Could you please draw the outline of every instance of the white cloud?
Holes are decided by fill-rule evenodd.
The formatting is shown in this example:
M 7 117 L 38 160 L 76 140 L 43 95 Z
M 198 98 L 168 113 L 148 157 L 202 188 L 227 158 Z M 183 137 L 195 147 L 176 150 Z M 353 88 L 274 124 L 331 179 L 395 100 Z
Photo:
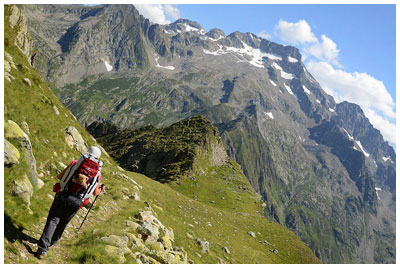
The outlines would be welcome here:
M 296 23 L 291 23 L 284 20 L 279 20 L 278 24 L 275 28 L 280 39 L 283 41 L 293 45 L 308 43 L 314 43 L 318 41 L 314 34 L 312 33 L 311 28 L 305 20 L 300 20 Z
M 172 5 L 164 5 L 164 8 L 167 15 L 169 15 L 172 19 L 176 20 L 180 18 L 181 17 L 179 9 L 175 7 Z
M 365 115 L 367 116 L 373 126 L 380 131 L 383 136 L 389 143 L 395 147 L 396 143 L 396 124 L 394 124 L 390 122 L 381 116 L 371 109 L 367 109 L 365 110 L 364 111 Z
M 338 62 L 339 51 L 335 42 L 331 39 L 325 35 L 323 34 L 321 37 L 322 41 L 318 42 L 314 45 L 308 48 L 305 48 L 305 51 L 310 54 L 319 59 L 325 61 L 327 61 L 334 64 L 338 67 L 342 67 Z
M 335 42 L 331 39 L 325 35 L 321 35 L 321 40 L 318 39 L 312 31 L 310 25 L 304 20 L 300 20 L 296 23 L 288 22 L 284 20 L 279 20 L 278 25 L 274 28 L 278 31 L 276 33 L 282 41 L 292 45 L 297 45 L 302 51 L 304 62 L 306 57 L 311 56 L 323 61 L 326 61 L 340 68 L 342 68 L 338 61 L 339 54 L 339 50 Z
M 262 31 L 264 32 L 260 32 L 256 34 L 258 36 L 265 39 L 269 40 L 271 39 L 271 35 L 266 32 Z
M 368 118 L 375 127 L 380 130 L 385 139 L 395 145 L 395 124 L 393 124 L 387 119 L 395 119 L 395 104 L 391 96 L 388 92 L 383 82 L 378 80 L 366 73 L 360 73 L 358 72 L 350 73 L 340 70 L 334 69 L 332 65 L 327 62 L 319 62 L 309 61 L 307 64 L 307 69 L 317 80 L 325 91 L 334 97 L 338 102 L 347 101 L 360 105 Z
M 166 13 L 166 11 L 163 5 L 159 4 L 135 4 L 135 8 L 137 8 L 140 14 L 151 21 L 151 22 L 159 24 L 167 24 L 171 23 L 166 17 L 165 11 Z

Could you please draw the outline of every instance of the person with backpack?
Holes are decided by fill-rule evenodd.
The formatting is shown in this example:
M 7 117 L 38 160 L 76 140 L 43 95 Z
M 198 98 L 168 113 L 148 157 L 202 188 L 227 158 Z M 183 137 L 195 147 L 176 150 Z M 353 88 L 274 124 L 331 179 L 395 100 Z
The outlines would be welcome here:
M 100 185 L 101 177 L 101 169 L 104 163 L 99 160 L 102 151 L 97 147 L 93 146 L 79 159 L 71 162 L 68 167 L 63 170 L 58 176 L 60 182 L 55 184 L 53 190 L 56 194 L 48 215 L 45 227 L 41 236 L 38 242 L 38 249 L 34 256 L 40 259 L 44 256 L 51 246 L 55 245 L 60 240 L 67 225 L 81 207 L 88 204 L 91 195 L 97 196 L 105 189 L 104 184 Z

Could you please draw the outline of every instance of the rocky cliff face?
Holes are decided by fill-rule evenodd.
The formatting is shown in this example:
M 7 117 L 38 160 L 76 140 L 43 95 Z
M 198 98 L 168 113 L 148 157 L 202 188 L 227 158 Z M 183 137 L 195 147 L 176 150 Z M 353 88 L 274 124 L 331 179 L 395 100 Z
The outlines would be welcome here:
M 204 115 L 217 126 L 228 154 L 240 164 L 250 183 L 266 202 L 265 216 L 295 231 L 324 262 L 337 263 L 376 263 L 395 262 L 395 152 L 366 118 L 358 105 L 347 103 L 338 103 L 324 91 L 303 65 L 299 51 L 293 47 L 277 44 L 248 33 L 235 32 L 227 35 L 217 28 L 206 32 L 199 24 L 186 20 L 180 20 L 165 26 L 149 23 L 131 6 L 102 5 L 90 8 L 63 6 L 23 6 L 32 34 L 38 41 L 54 48 L 51 55 L 43 49 L 37 48 L 44 60 L 36 66 L 55 87 L 56 92 L 66 106 L 71 109 L 81 123 L 88 125 L 95 121 L 109 121 L 121 128 L 139 128 L 147 125 L 166 126 L 194 115 Z M 38 28 L 37 20 L 44 16 L 47 23 Z
M 114 69 L 121 71 L 144 67 L 148 65 L 148 58 L 145 47 L 147 43 L 143 35 L 148 30 L 149 24 L 148 20 L 144 20 L 133 6 L 129 5 L 121 6 L 105 6 L 86 8 L 57 5 L 40 6 L 34 5 L 21 6 L 29 19 L 31 33 L 36 39 L 36 45 L 46 52 L 38 60 L 37 65 L 42 73 L 51 82 L 59 86 L 80 81 L 84 77 L 110 71 Z M 130 27 L 136 24 L 140 27 Z M 56 20 L 57 26 L 53 27 Z M 74 55 L 72 58 L 67 55 Z
M 29 63 L 32 65 L 34 58 L 35 54 L 34 49 L 34 43 L 32 39 L 28 33 L 27 23 L 25 18 L 20 11 L 16 6 L 12 6 L 10 10 L 10 16 L 8 17 L 10 28 L 16 28 L 17 34 L 14 40 L 14 43 L 21 51 L 27 58 Z

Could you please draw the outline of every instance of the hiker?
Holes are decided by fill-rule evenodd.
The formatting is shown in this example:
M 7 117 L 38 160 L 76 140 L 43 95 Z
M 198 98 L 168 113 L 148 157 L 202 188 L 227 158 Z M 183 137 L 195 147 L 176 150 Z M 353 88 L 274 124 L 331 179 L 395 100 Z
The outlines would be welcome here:
M 34 256 L 40 259 L 45 255 L 49 248 L 58 242 L 62 235 L 67 225 L 81 207 L 89 203 L 89 197 L 92 195 L 96 196 L 105 190 L 102 184 L 100 187 L 100 182 L 102 177 L 100 171 L 103 164 L 99 159 L 102 151 L 97 147 L 93 146 L 78 160 L 72 161 L 58 176 L 60 182 L 55 184 L 53 190 L 56 194 L 48 216 L 47 221 L 42 234 L 38 242 L 38 249 Z

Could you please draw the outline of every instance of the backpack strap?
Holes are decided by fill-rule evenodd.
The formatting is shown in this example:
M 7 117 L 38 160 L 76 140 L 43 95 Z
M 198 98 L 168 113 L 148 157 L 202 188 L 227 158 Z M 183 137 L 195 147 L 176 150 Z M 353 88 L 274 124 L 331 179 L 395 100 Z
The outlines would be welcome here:
M 83 200 L 90 198 L 90 197 L 93 193 L 99 183 L 99 177 L 101 173 L 100 174 L 103 164 L 103 162 L 99 160 L 97 160 L 99 164 L 99 169 L 96 175 L 93 179 L 91 183 L 89 185 L 85 192 L 79 195 L 79 197 Z
M 68 167 L 68 168 L 61 179 L 60 184 L 61 189 L 60 190 L 61 192 L 67 189 L 67 185 L 68 185 L 75 172 L 83 161 L 86 157 L 87 159 L 87 155 L 82 155 L 79 159 L 75 164 Z

